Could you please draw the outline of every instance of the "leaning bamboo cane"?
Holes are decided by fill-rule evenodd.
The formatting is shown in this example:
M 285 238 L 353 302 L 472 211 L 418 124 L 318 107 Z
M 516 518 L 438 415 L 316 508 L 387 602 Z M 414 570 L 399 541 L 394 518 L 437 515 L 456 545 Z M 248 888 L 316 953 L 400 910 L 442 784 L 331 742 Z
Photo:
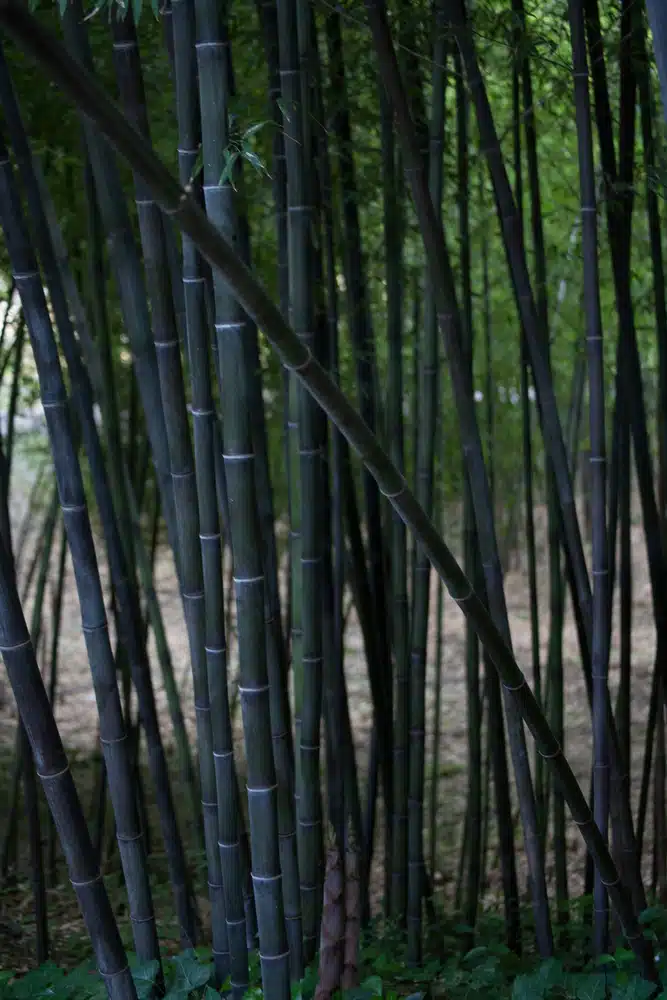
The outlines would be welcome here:
M 128 791 L 132 786 L 128 741 L 117 686 L 101 584 L 80 468 L 69 416 L 69 405 L 40 275 L 24 221 L 12 167 L 4 143 L 0 137 L 0 216 L 14 273 L 22 299 L 35 360 L 54 462 L 59 497 L 74 567 L 84 633 L 100 719 L 100 734 L 118 830 L 119 846 L 132 909 L 133 929 L 137 951 L 144 961 L 159 960 L 159 948 L 143 838 L 134 798 Z
M 626 935 L 641 964 L 642 974 L 653 983 L 657 980 L 652 946 L 643 934 L 628 893 L 618 878 L 618 873 L 602 837 L 593 820 L 586 798 L 550 729 L 515 658 L 455 558 L 417 502 L 407 484 L 358 413 L 296 335 L 256 279 L 219 232 L 125 119 L 97 83 L 70 58 L 65 50 L 17 0 L 0 0 L 0 23 L 41 66 L 141 174 L 162 207 L 192 239 L 214 267 L 221 272 L 247 311 L 251 313 L 287 366 L 294 371 L 359 454 L 385 494 L 404 519 L 463 611 L 471 618 L 511 697 L 563 788 L 570 810 L 604 879 Z

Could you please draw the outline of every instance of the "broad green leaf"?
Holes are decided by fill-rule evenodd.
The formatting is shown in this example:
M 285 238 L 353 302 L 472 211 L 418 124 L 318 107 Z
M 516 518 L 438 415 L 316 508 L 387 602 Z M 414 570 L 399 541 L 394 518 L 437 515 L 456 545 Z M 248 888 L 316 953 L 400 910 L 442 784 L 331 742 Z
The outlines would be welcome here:
M 153 989 L 159 970 L 159 962 L 155 959 L 136 966 L 131 969 L 132 975 L 139 1000 L 149 997 Z
M 638 975 L 633 975 L 623 988 L 615 987 L 612 991 L 612 1000 L 648 1000 L 653 994 L 655 990 L 655 985 L 645 980 Z
M 207 984 L 211 975 L 212 965 L 199 962 L 194 952 L 190 951 L 174 958 L 174 964 L 177 974 L 173 989 L 180 990 L 185 989 L 189 992 Z
M 382 997 L 383 993 L 383 982 L 380 976 L 376 975 L 372 975 L 364 980 L 364 981 L 361 985 L 362 989 L 371 991 L 373 996 Z
M 639 922 L 644 925 L 649 925 L 659 920 L 665 920 L 667 917 L 667 911 L 664 906 L 659 905 L 655 905 L 645 909 L 639 916 Z
M 463 963 L 471 968 L 485 959 L 489 953 L 488 949 L 484 946 L 477 946 L 466 953 L 463 959 Z

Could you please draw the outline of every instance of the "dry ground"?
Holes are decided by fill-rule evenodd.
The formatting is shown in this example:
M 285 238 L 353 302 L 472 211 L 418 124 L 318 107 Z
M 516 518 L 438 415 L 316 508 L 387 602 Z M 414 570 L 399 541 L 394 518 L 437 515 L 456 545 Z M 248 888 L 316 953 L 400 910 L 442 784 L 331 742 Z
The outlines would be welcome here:
M 466 791 L 466 753 L 465 635 L 463 614 L 447 596 L 443 618 L 444 642 L 438 829 L 438 860 L 436 878 L 442 892 L 449 894 L 456 875 Z M 86 658 L 72 573 L 68 566 L 61 638 L 56 716 L 64 742 L 77 761 L 89 759 L 98 739 L 94 697 Z M 655 647 L 650 591 L 641 523 L 637 512 L 632 529 L 634 585 L 633 638 L 633 778 L 637 793 L 642 761 L 645 724 Z M 591 734 L 588 707 L 579 661 L 576 631 L 568 608 L 564 637 L 566 692 L 566 751 L 578 779 L 588 788 L 591 759 Z M 163 548 L 156 563 L 156 583 L 190 734 L 194 743 L 194 717 L 186 631 L 171 557 Z M 372 713 L 360 629 L 352 612 L 346 634 L 346 673 L 357 752 L 363 774 L 372 720 Z M 526 564 L 520 558 L 506 575 L 506 594 L 516 655 L 530 677 L 531 643 Z M 541 648 L 544 661 L 549 628 L 544 511 L 537 511 Z M 13 745 L 16 719 L 11 693 L 7 691 L 0 712 L 0 765 L 5 771 L 0 790 L 9 788 L 10 749 Z M 18 904 L 29 915 L 29 894 L 19 900 L 14 890 L 10 895 L 0 896 L 0 963 L 8 945 L 13 951 L 11 923 L 16 917 Z M 161 676 L 151 639 L 151 661 L 165 740 L 171 742 L 171 730 Z M 436 625 L 431 623 L 427 702 L 430 762 L 434 684 L 433 654 Z M 90 802 L 91 768 L 81 764 L 76 772 Z M 618 643 L 614 641 L 610 663 L 612 692 L 616 686 Z M 492 906 L 499 887 L 493 863 L 487 903 Z M 572 892 L 580 891 L 582 863 L 573 863 Z M 458 536 L 458 512 L 451 511 L 449 537 Z M 569 834 L 571 850 L 583 856 L 575 828 Z M 63 930 L 78 919 L 68 908 L 68 918 L 55 921 Z M 70 890 L 53 893 L 53 905 L 59 907 Z M 11 511 L 17 524 L 23 512 L 20 499 Z M 239 754 L 243 753 L 240 715 L 237 722 Z M 102 545 L 98 549 L 105 580 L 107 575 Z M 232 674 L 236 673 L 235 648 L 232 640 Z M 155 833 L 155 850 L 159 851 L 159 835 Z M 381 882 L 378 871 L 375 881 L 379 889 Z

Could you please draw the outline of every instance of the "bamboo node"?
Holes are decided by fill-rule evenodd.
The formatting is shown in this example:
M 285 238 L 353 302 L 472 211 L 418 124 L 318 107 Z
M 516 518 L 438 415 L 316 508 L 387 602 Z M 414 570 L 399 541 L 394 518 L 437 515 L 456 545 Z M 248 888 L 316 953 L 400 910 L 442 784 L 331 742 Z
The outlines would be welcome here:
M 512 692 L 516 692 L 520 690 L 526 685 L 526 678 L 522 673 L 520 683 L 517 685 L 509 685 L 503 682 L 503 687 L 508 691 Z
M 214 40 L 215 41 L 209 41 L 197 42 L 195 46 L 196 52 L 204 49 L 223 49 L 228 47 L 228 42 L 224 41 Z
M 228 330 L 242 330 L 246 325 L 245 321 L 237 321 L 235 322 L 225 322 L 221 323 L 217 322 L 215 324 L 215 328 L 217 332 Z
M 127 739 L 127 733 L 123 733 L 121 736 L 110 739 L 104 739 L 100 736 L 100 743 L 104 746 L 110 746 L 122 743 Z
M 380 487 L 381 492 L 387 499 L 392 500 L 397 498 L 403 494 L 407 490 L 407 485 L 405 479 L 401 476 L 401 485 L 398 490 L 393 492 L 386 490 L 381 486 Z
M 562 751 L 560 744 L 561 743 L 557 743 L 556 750 L 550 753 L 543 752 L 538 746 L 538 751 L 543 759 L 547 760 L 556 758 Z
M 277 783 L 267 786 L 249 787 L 251 786 L 246 785 L 246 790 L 249 795 L 253 794 L 264 794 L 273 792 L 277 790 Z
M 264 954 L 260 953 L 259 957 L 262 962 L 279 961 L 283 961 L 289 957 L 289 950 L 284 952 L 276 955 L 268 956 Z
M 303 362 L 296 364 L 291 364 L 287 362 L 284 362 L 284 367 L 293 372 L 297 373 L 306 369 L 312 360 L 312 353 L 308 345 L 302 344 L 306 352 L 306 357 Z
M 58 771 L 48 774 L 44 774 L 36 771 L 38 778 L 43 782 L 49 780 L 54 780 L 60 777 L 65 774 L 69 771 L 69 763 L 64 768 Z
M 267 884 L 280 881 L 283 878 L 281 873 L 274 875 L 258 875 L 252 872 L 251 875 L 253 882 Z
M 7 646 L 0 646 L 0 652 L 4 654 L 5 653 L 9 653 L 26 647 L 31 645 L 31 639 L 29 638 L 18 643 Z
M 71 884 L 75 889 L 80 889 L 97 883 L 102 881 L 102 876 L 98 873 L 96 876 L 90 879 L 82 881 L 77 881 L 70 879 Z
M 115 972 L 103 972 L 100 968 L 100 975 L 105 979 L 112 979 L 119 976 L 125 975 L 129 970 L 129 965 L 126 964 L 123 968 Z
M 246 687 L 239 685 L 238 688 L 239 693 L 243 695 L 257 695 L 265 693 L 269 690 L 269 686 L 267 683 L 266 685 L 255 687 Z

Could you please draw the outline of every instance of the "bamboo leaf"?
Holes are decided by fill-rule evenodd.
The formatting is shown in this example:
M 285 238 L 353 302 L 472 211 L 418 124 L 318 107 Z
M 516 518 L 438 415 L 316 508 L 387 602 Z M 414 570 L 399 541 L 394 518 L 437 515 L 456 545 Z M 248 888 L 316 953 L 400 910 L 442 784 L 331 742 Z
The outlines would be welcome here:
M 270 176 L 264 164 L 259 156 L 251 150 L 244 150 L 242 154 L 244 159 L 252 165 L 256 169 L 258 173 Z
M 229 183 L 235 189 L 233 182 L 232 175 L 233 169 L 239 154 L 236 150 L 230 151 L 229 149 L 225 151 L 225 165 L 220 177 L 219 183 L 222 185 Z
M 263 128 L 266 126 L 271 126 L 275 123 L 269 120 L 264 120 L 250 126 L 243 134 L 243 138 L 246 139 L 250 138 L 255 135 Z

